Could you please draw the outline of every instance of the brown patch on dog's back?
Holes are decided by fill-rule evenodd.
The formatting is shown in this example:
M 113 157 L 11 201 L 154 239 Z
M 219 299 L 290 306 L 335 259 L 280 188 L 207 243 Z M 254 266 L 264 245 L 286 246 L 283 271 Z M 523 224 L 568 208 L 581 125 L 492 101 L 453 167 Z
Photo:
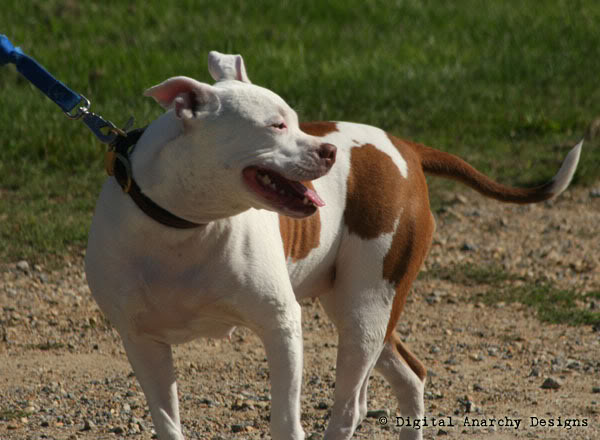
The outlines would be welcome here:
M 300 123 L 300 129 L 304 132 L 310 135 L 314 136 L 323 137 L 331 133 L 339 131 L 335 122 L 326 122 L 320 121 L 318 122 L 314 122 Z
M 402 210 L 403 201 L 398 197 L 398 193 L 403 185 L 403 178 L 398 168 L 389 156 L 370 143 L 351 149 L 350 169 L 347 182 L 346 208 L 344 214 L 344 222 L 351 234 L 355 234 L 364 239 L 373 239 L 383 234 L 392 232 L 396 221 Z
M 279 215 L 279 223 L 283 246 L 286 259 L 291 257 L 293 262 L 306 258 L 309 254 L 311 250 L 318 247 L 320 243 L 320 239 L 321 223 L 318 209 L 314 215 L 301 219 L 295 219 L 287 216 Z M 315 190 L 310 182 L 303 182 L 304 185 L 310 189 Z
M 395 286 L 396 292 L 386 334 L 386 340 L 391 337 L 404 307 L 411 285 L 416 278 L 429 250 L 435 227 L 434 220 L 430 210 L 427 184 L 418 155 L 412 145 L 390 135 L 390 140 L 399 151 L 407 163 L 408 171 L 408 181 L 395 196 L 402 201 L 403 208 L 401 223 L 394 235 L 391 246 L 384 259 L 383 270 L 383 276 Z
M 346 207 L 344 214 L 344 222 L 350 232 L 365 240 L 374 239 L 386 233 L 394 233 L 390 248 L 384 258 L 382 277 L 393 285 L 396 291 L 386 333 L 386 341 L 391 337 L 405 304 L 410 287 L 416 277 L 429 249 L 434 228 L 433 218 L 430 212 L 427 185 L 418 154 L 412 145 L 390 136 L 391 141 L 406 162 L 408 173 L 405 179 L 391 157 L 371 144 L 367 144 L 351 149 L 350 170 L 348 177 Z M 395 232 L 394 227 L 399 218 L 400 222 Z
M 433 232 L 429 230 L 431 219 L 427 184 L 417 156 L 410 146 L 398 139 L 390 136 L 390 139 L 406 161 L 408 170 L 407 182 L 394 196 L 402 202 L 404 208 L 401 223 L 393 238 L 392 244 L 384 260 L 384 277 L 395 285 L 400 283 L 407 271 L 411 261 L 416 257 L 420 256 L 423 246 L 427 251 L 430 242 L 425 243 Z

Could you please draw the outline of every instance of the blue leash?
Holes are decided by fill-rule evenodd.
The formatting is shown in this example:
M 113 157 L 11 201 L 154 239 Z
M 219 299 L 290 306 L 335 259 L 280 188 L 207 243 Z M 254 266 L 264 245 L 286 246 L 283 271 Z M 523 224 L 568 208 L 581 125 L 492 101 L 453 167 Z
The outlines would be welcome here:
M 0 34 L 0 66 L 10 63 L 15 64 L 19 72 L 58 105 L 70 119 L 81 119 L 101 142 L 109 144 L 105 157 L 105 167 L 108 174 L 114 177 L 125 193 L 129 194 L 133 201 L 143 212 L 156 221 L 166 226 L 179 229 L 196 228 L 200 225 L 178 217 L 156 204 L 143 193 L 133 178 L 129 157 L 129 150 L 134 147 L 145 129 L 140 129 L 127 132 L 133 123 L 133 118 L 129 119 L 125 128 L 119 129 L 111 122 L 89 111 L 90 101 L 82 95 L 78 94 L 56 79 L 51 74 L 32 58 L 23 53 L 19 47 L 15 48 L 6 36 Z M 102 129 L 109 129 L 106 133 Z
M 101 142 L 111 144 L 120 136 L 125 135 L 125 131 L 130 128 L 133 123 L 133 118 L 129 119 L 124 129 L 119 129 L 111 122 L 89 111 L 90 101 L 82 95 L 75 92 L 54 77 L 34 59 L 23 52 L 20 47 L 14 47 L 10 40 L 4 35 L 0 34 L 0 66 L 11 63 L 16 65 L 17 71 L 21 74 L 61 108 L 67 117 L 74 120 L 81 119 Z

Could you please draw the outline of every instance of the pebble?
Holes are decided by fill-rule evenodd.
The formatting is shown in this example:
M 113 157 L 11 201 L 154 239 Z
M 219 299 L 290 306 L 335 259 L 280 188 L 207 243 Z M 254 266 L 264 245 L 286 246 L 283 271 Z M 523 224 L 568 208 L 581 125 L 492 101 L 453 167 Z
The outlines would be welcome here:
M 436 303 L 439 303 L 440 301 L 439 297 L 432 295 L 430 295 L 425 298 L 426 302 L 430 305 L 432 305 Z
M 461 251 L 466 252 L 471 252 L 477 250 L 477 248 L 474 244 L 465 241 L 462 245 L 460 249 Z
M 595 188 L 597 189 L 592 189 L 589 194 L 590 196 L 590 198 L 600 198 L 600 188 Z
M 469 413 L 474 411 L 475 407 L 472 400 L 470 396 L 467 395 L 463 397 L 465 398 L 459 398 L 457 399 L 458 401 L 464 408 L 465 413 Z
M 449 357 L 448 359 L 444 361 L 444 364 L 453 366 L 458 364 L 459 362 L 453 357 Z
M 119 426 L 118 426 L 111 429 L 111 432 L 115 434 L 123 434 L 125 431 L 123 427 Z
M 488 351 L 488 355 L 492 357 L 496 357 L 498 354 L 498 349 L 495 347 L 491 347 L 486 351 Z
M 245 426 L 241 424 L 235 424 L 231 426 L 231 431 L 235 433 L 237 433 L 245 431 Z
M 254 406 L 250 403 L 247 401 L 237 400 L 233 405 L 232 403 L 231 409 L 235 411 L 240 411 L 253 410 Z
M 448 294 L 444 291 L 436 290 L 430 293 L 425 299 L 427 303 L 431 305 L 432 304 L 439 303 L 443 297 L 447 295 Z
M 80 430 L 84 431 L 88 431 L 96 429 L 95 428 L 95 424 L 91 419 L 90 421 L 89 419 L 84 421 L 84 425 L 82 429 Z
M 129 424 L 133 426 L 137 426 L 140 431 L 145 431 L 145 424 L 143 420 L 136 417 L 131 417 L 129 421 Z
M 28 273 L 30 270 L 30 266 L 28 262 L 24 260 L 22 260 L 18 262 L 17 261 L 16 268 L 19 270 L 25 273 Z
M 425 397 L 428 399 L 443 399 L 444 397 L 443 393 L 437 392 L 426 391 L 425 393 Z
M 209 407 L 213 407 L 215 405 L 214 401 L 208 398 L 201 398 L 199 402 Z
M 597 394 L 599 394 L 600 392 L 600 386 L 596 386 L 592 388 L 592 393 Z
M 328 409 L 328 407 L 329 407 L 327 403 L 323 401 L 320 401 L 315 407 L 315 409 L 324 410 Z
M 544 381 L 541 386 L 542 389 L 558 389 L 562 386 L 562 382 L 559 380 L 551 377 L 547 377 Z
M 451 201 L 453 203 L 455 203 L 465 205 L 469 204 L 469 201 L 467 197 L 459 193 L 456 193 Z

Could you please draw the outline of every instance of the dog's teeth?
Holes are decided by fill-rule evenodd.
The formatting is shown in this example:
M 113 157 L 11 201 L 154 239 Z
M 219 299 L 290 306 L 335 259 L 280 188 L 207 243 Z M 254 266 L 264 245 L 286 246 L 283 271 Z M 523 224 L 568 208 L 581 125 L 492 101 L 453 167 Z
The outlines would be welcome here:
M 259 177 L 262 183 L 266 186 L 270 184 L 271 184 L 271 180 L 270 180 L 269 176 L 265 175 L 263 175 Z
M 270 183 L 268 186 L 274 191 L 278 190 L 277 189 L 276 185 L 274 183 Z
M 308 205 L 310 202 L 308 198 L 306 197 L 303 198 L 303 203 L 304 205 Z

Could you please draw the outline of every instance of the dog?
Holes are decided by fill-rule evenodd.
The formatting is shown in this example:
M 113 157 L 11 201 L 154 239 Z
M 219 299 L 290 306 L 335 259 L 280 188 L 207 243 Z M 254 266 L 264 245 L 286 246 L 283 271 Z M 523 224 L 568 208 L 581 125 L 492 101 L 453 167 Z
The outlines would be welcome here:
M 186 77 L 173 77 L 144 92 L 168 110 L 146 128 L 129 157 L 131 175 L 144 199 L 166 215 L 183 222 L 183 226 L 156 217 L 112 178 L 104 182 L 93 217 L 85 260 L 87 279 L 94 299 L 119 333 L 131 365 L 147 399 L 158 439 L 183 440 L 171 346 L 201 337 L 226 338 L 238 325 L 254 330 L 264 345 L 269 365 L 272 398 L 270 424 L 272 438 L 300 440 L 306 437 L 300 422 L 300 399 L 303 353 L 300 300 L 317 297 L 339 333 L 334 403 L 325 436 L 327 440 L 349 439 L 366 414 L 368 381 L 373 369 L 380 372 L 394 390 L 402 416 L 419 419 L 424 416 L 425 367 L 394 332 L 410 288 L 430 248 L 436 223 L 430 210 L 425 173 L 458 180 L 486 196 L 505 202 L 532 203 L 555 197 L 567 188 L 577 166 L 582 144 L 573 147 L 551 182 L 525 190 L 496 183 L 456 156 L 392 136 L 375 127 L 345 122 L 300 123 L 294 110 L 274 92 L 250 83 L 242 56 L 209 53 L 208 70 L 216 82 L 212 86 Z M 422 431 L 405 426 L 400 432 L 401 439 L 422 439 Z

